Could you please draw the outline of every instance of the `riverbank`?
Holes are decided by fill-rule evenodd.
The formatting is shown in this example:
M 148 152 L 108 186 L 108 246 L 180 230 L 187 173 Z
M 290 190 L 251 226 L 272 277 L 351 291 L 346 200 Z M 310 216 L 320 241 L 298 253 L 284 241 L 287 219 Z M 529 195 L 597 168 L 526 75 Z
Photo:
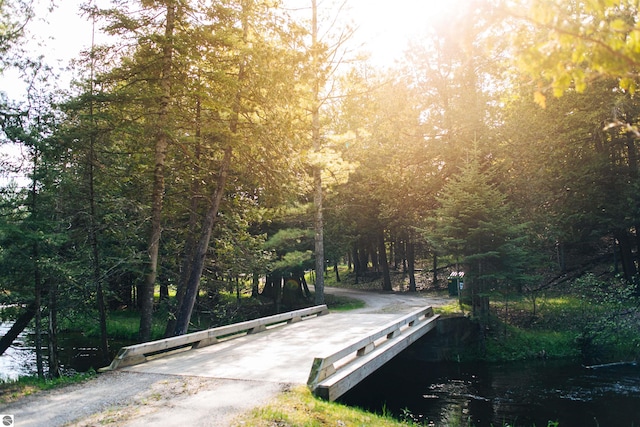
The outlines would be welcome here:
M 278 384 L 255 381 L 233 381 L 162 375 L 154 377 L 131 373 L 138 376 L 123 380 L 102 374 L 79 385 L 77 393 L 75 386 L 35 394 L 8 405 L 0 405 L 0 413 L 16 414 L 16 425 L 45 426 L 67 425 L 82 426 L 98 425 L 137 426 L 159 423 L 166 425 L 182 425 L 186 422 L 191 425 L 250 426 L 302 426 L 315 425 L 296 421 L 305 418 L 319 426 L 377 425 L 403 426 L 412 424 L 390 420 L 388 413 L 380 416 L 346 407 L 319 401 L 305 394 L 305 389 L 292 388 L 287 384 Z M 365 305 L 349 312 L 358 313 L 392 313 L 409 305 L 433 305 L 447 311 L 457 302 L 441 293 L 436 295 L 356 291 L 342 288 L 329 290 L 336 296 L 361 299 Z M 539 354 L 536 343 L 526 338 L 517 346 L 535 357 Z M 547 328 L 551 323 L 550 317 L 541 309 L 535 322 Z M 517 331 L 510 329 L 493 337 L 497 340 L 514 337 Z M 461 418 L 452 424 L 437 424 L 443 427 L 449 425 L 469 425 Z M 562 313 L 570 313 L 571 303 L 565 301 Z M 509 308 L 517 313 L 518 305 L 511 300 Z M 17 423 L 23 417 L 29 418 L 29 423 Z M 358 422 L 363 416 L 370 417 L 367 422 Z M 550 342 L 541 340 L 542 347 L 548 346 Z M 554 303 L 553 299 L 547 299 L 546 304 Z M 405 414 L 407 419 L 411 418 L 410 411 Z M 45 408 L 36 412 L 33 408 Z M 117 372 L 122 377 L 126 372 Z M 373 412 L 385 412 L 381 409 Z
M 16 425 L 27 426 L 58 426 L 67 425 L 80 426 L 101 425 L 134 426 L 152 424 L 206 426 L 229 426 L 233 418 L 252 409 L 261 407 L 291 388 L 288 384 L 253 381 L 233 381 L 221 379 L 206 379 L 176 375 L 159 375 L 117 371 L 99 375 L 95 378 L 76 385 L 32 394 L 14 402 L 0 406 L 0 413 L 11 414 L 16 417 Z M 431 297 L 415 294 L 351 291 L 365 301 L 366 306 L 353 311 L 364 313 L 394 313 L 398 310 L 413 306 L 445 304 L 450 300 L 445 297 Z M 346 295 L 347 290 L 339 290 L 340 295 Z

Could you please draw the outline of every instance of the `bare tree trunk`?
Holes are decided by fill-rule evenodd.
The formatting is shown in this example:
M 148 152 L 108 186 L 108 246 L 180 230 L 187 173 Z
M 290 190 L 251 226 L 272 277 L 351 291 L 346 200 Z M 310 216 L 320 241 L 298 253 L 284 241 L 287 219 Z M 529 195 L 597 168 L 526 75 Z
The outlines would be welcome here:
M 316 279 L 315 286 L 315 303 L 318 305 L 324 304 L 325 300 L 324 295 L 324 272 L 325 266 L 324 249 L 323 226 L 323 200 L 322 177 L 322 169 L 320 165 L 314 165 L 313 169 L 314 187 L 314 242 L 315 264 Z M 319 151 L 321 147 L 320 128 L 320 72 L 319 55 L 318 32 L 318 21 L 317 0 L 312 0 L 312 55 L 314 79 L 313 85 L 312 128 L 312 144 L 314 150 Z
M 436 252 L 434 252 L 433 255 L 433 284 L 435 289 L 439 288 L 438 283 L 438 256 Z
M 626 230 L 620 229 L 614 232 L 619 247 L 624 276 L 627 281 L 631 282 L 637 273 L 637 269 L 634 260 L 632 249 L 631 239 Z
M 417 290 L 415 275 L 415 249 L 413 241 L 409 240 L 407 242 L 406 260 L 407 258 L 407 266 L 409 277 L 409 292 L 416 292 Z
M 34 295 L 35 313 L 35 344 L 37 373 L 39 378 L 44 379 L 44 366 L 42 354 L 42 318 L 41 314 L 42 298 L 42 286 L 39 265 L 40 260 L 39 255 L 39 243 L 36 237 L 33 242 L 31 255 L 33 264 Z M 38 170 L 38 164 L 39 152 L 37 148 L 34 148 L 33 159 L 33 174 L 30 191 L 31 195 L 31 215 L 35 218 L 38 214 L 38 183 L 36 178 Z
M 190 192 L 191 193 L 190 210 L 188 226 L 188 232 L 183 252 L 180 275 L 177 286 L 175 311 L 168 319 L 164 335 L 166 337 L 173 336 L 176 330 L 177 314 L 181 310 L 185 295 L 190 272 L 190 264 L 194 256 L 196 241 L 195 237 L 198 218 L 198 211 L 200 196 L 200 181 L 199 177 L 200 167 L 200 159 L 202 146 L 201 119 L 201 102 L 199 97 L 196 102 L 196 131 L 195 164 L 193 168 L 193 175 Z
M 210 200 L 210 204 L 203 223 L 199 241 L 194 252 L 187 283 L 184 298 L 177 315 L 174 335 L 181 335 L 187 333 L 188 327 L 198 291 L 200 281 L 204 267 L 206 255 L 209 245 L 210 238 L 224 193 L 232 159 L 233 151 L 232 143 L 228 142 L 226 147 L 218 176 L 217 184 Z M 246 60 L 244 56 L 240 60 L 238 72 L 238 86 L 233 107 L 233 113 L 229 126 L 232 137 L 237 134 L 241 108 L 242 96 L 242 84 L 246 78 Z M 247 42 L 249 29 L 248 22 L 249 11 L 246 4 L 243 4 L 243 16 L 242 20 L 243 36 L 243 42 Z
M 48 338 L 48 376 L 51 378 L 58 378 L 61 376 L 60 365 L 58 356 L 57 323 L 57 303 L 58 285 L 54 280 L 49 287 L 49 300 L 48 307 L 49 311 Z
M 96 300 L 99 318 L 100 336 L 100 349 L 102 362 L 108 365 L 109 353 L 106 320 L 106 311 L 101 272 L 96 214 L 95 177 L 96 156 L 95 152 L 96 140 L 96 128 L 93 97 L 94 93 L 94 61 L 93 50 L 95 46 L 94 40 L 95 28 L 95 16 L 93 20 L 91 47 L 91 64 L 90 91 L 92 98 L 89 105 L 92 130 L 90 136 L 90 145 L 87 165 L 88 169 L 89 199 L 90 220 L 89 227 L 89 238 L 91 247 L 92 259 L 93 280 L 96 291 Z
M 387 256 L 384 236 L 384 232 L 380 231 L 378 235 L 378 244 L 379 262 L 382 268 L 383 278 L 383 290 L 388 291 L 392 291 L 392 283 L 391 283 L 389 267 Z
M 203 222 L 201 235 L 194 254 L 190 268 L 189 279 L 186 285 L 183 302 L 177 316 L 174 335 L 181 335 L 187 332 L 193 309 L 198 291 L 200 279 L 203 271 L 211 234 L 224 193 L 224 187 L 227 179 L 232 157 L 232 148 L 230 144 L 225 150 L 223 161 L 219 175 L 217 185 L 210 202 L 210 206 Z
M 157 275 L 159 246 L 162 229 L 162 210 L 165 187 L 164 176 L 165 163 L 169 137 L 165 127 L 168 121 L 171 93 L 171 78 L 173 51 L 173 38 L 175 22 L 176 7 L 173 0 L 167 0 L 166 7 L 166 13 L 165 36 L 162 61 L 162 72 L 160 83 L 162 93 L 158 118 L 159 128 L 155 148 L 155 156 L 154 179 L 152 197 L 151 233 L 148 246 L 148 254 L 149 258 L 146 277 L 139 296 L 141 311 L 139 334 L 139 341 L 145 342 L 150 340 L 152 323 L 154 296 L 154 291 Z
M 257 298 L 259 294 L 259 274 L 255 271 L 252 276 L 252 292 L 251 297 L 253 298 Z

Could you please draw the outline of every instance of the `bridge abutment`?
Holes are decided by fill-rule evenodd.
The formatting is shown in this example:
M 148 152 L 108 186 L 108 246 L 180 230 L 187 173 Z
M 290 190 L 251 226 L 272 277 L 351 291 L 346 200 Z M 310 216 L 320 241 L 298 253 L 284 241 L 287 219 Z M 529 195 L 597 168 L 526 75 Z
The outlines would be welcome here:
M 463 316 L 456 317 L 439 318 L 435 329 L 429 334 L 424 335 L 398 356 L 410 360 L 416 360 L 424 362 L 459 361 L 462 354 L 481 350 L 482 339 L 478 324 Z

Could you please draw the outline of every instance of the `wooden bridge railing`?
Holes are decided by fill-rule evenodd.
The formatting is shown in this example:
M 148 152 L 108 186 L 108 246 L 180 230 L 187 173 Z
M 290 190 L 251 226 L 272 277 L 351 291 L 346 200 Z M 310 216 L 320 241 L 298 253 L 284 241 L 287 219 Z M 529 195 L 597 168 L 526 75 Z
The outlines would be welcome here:
M 314 394 L 324 399 L 332 401 L 339 397 L 381 366 L 436 326 L 438 315 L 434 315 L 433 310 L 430 306 L 415 311 L 386 325 L 369 336 L 349 344 L 340 350 L 314 359 L 307 384 Z
M 308 317 L 329 314 L 326 304 L 279 314 L 224 326 L 174 337 L 123 347 L 118 353 L 109 366 L 100 369 L 100 371 L 108 371 L 127 366 L 143 363 L 148 360 L 181 351 L 204 347 L 225 340 L 263 331 L 269 326 L 284 323 L 294 323 Z

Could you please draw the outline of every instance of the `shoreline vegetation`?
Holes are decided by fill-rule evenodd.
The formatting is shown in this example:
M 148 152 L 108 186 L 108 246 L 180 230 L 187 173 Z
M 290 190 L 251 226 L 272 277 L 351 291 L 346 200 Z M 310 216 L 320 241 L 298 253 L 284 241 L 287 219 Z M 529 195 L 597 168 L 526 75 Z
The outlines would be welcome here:
M 638 340 L 629 337 L 625 328 L 618 323 L 613 327 L 616 317 L 609 314 L 623 310 L 616 302 L 603 303 L 596 298 L 586 298 L 575 290 L 598 287 L 594 277 L 586 277 L 587 283 L 577 283 L 570 292 L 540 295 L 535 302 L 530 296 L 492 296 L 491 317 L 481 353 L 476 350 L 465 353 L 460 360 L 482 360 L 488 363 L 550 358 L 557 359 L 563 358 L 580 359 L 594 366 L 612 363 L 626 363 L 636 360 L 640 346 Z M 243 415 L 236 425 L 267 426 L 343 426 L 370 425 L 395 427 L 416 425 L 409 415 L 397 421 L 388 413 L 374 414 L 335 403 L 324 402 L 313 397 L 305 387 L 299 387 L 282 394 L 272 403 Z M 40 391 L 85 381 L 97 375 L 94 370 L 54 379 L 39 380 L 35 377 L 24 377 L 12 382 L 0 383 L 0 403 L 7 403 Z M 259 314 L 260 304 L 247 297 L 239 301 L 232 294 L 221 295 L 220 312 L 209 324 L 196 315 L 197 326 L 202 329 L 226 321 L 231 323 L 247 313 Z M 110 338 L 131 339 L 137 331 L 137 318 L 133 312 L 121 312 L 112 316 L 108 324 Z M 326 296 L 330 310 L 346 311 L 362 307 L 363 302 L 342 297 Z M 444 316 L 468 315 L 470 308 L 456 301 L 435 311 Z M 162 337 L 162 326 L 160 322 L 153 328 L 154 336 Z M 457 420 L 448 427 L 471 425 L 465 420 Z M 358 285 L 375 289 L 378 285 L 374 282 Z M 609 318 L 609 323 L 595 322 L 600 318 Z M 342 285 L 329 280 L 328 285 L 333 287 Z M 98 332 L 88 328 L 88 335 Z M 240 307 L 244 307 L 245 314 L 240 313 Z M 402 291 L 401 285 L 395 290 Z M 348 277 L 348 271 L 342 275 Z

